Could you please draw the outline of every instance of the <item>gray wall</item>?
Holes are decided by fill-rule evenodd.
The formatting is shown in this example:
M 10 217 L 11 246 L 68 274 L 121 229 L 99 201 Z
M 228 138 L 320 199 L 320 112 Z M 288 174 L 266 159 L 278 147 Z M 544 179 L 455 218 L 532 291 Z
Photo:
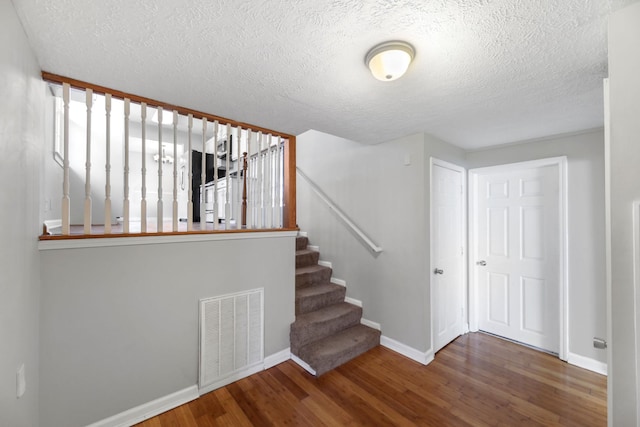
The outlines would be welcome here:
M 40 424 L 49 427 L 69 427 L 89 424 L 196 384 L 198 371 L 198 299 L 265 287 L 265 355 L 270 355 L 289 347 L 289 325 L 294 319 L 294 237 L 252 239 L 41 251 L 41 268 L 43 284 L 41 322 L 41 377 Z
M 569 352 L 606 362 L 606 351 L 593 348 L 592 341 L 594 337 L 606 338 L 605 233 L 604 184 L 604 134 L 602 130 L 577 135 L 567 136 L 467 153 L 467 164 L 469 168 L 483 167 L 566 155 L 568 162 L 568 198 L 569 290 Z
M 640 420 L 637 419 L 638 393 L 635 376 L 636 370 L 636 340 L 640 338 L 634 332 L 635 312 L 634 307 L 633 256 L 632 245 L 633 227 L 631 219 L 632 202 L 640 199 L 640 56 L 637 51 L 640 44 L 640 3 L 636 3 L 613 14 L 609 22 L 609 62 L 611 137 L 610 144 L 611 246 L 611 306 L 612 334 L 610 338 L 612 362 L 609 391 L 609 397 L 614 410 L 610 413 L 614 426 L 635 426 Z
M 38 425 L 38 323 L 40 283 L 38 266 L 37 237 L 39 233 L 39 205 L 41 184 L 39 170 L 43 148 L 45 88 L 39 77 L 39 68 L 11 3 L 7 0 L 0 2 L 0 179 L 3 187 L 0 193 L 0 224 L 3 224 L 0 247 L 0 425 L 16 427 Z M 24 362 L 27 382 L 25 395 L 20 399 L 16 399 L 16 370 Z
M 334 276 L 347 281 L 347 296 L 363 301 L 365 318 L 382 324 L 384 335 L 421 351 L 428 351 L 430 347 L 429 284 L 429 195 L 429 156 L 433 155 L 459 164 L 463 162 L 463 151 L 426 135 L 419 134 L 376 145 L 363 144 L 315 131 L 309 131 L 297 137 L 297 164 L 338 206 L 385 251 L 375 257 L 327 207 L 312 191 L 304 179 L 298 177 L 297 190 L 297 217 L 300 228 L 309 233 L 310 244 L 320 246 L 321 258 L 333 262 Z M 410 165 L 404 165 L 406 157 L 410 160 Z

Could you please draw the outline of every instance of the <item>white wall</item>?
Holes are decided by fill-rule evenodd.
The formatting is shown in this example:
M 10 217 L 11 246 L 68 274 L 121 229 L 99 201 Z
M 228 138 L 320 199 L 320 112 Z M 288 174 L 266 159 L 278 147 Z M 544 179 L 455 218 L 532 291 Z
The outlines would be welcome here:
M 40 421 L 43 427 L 66 427 L 87 425 L 198 383 L 198 299 L 263 287 L 265 300 L 265 356 L 271 355 L 289 347 L 289 325 L 294 319 L 294 237 L 257 238 L 251 239 L 41 251 L 42 297 L 40 354 L 41 364 Z
M 593 337 L 606 338 L 605 225 L 604 192 L 604 134 L 602 129 L 577 135 L 556 137 L 542 140 L 467 153 L 467 164 L 469 168 L 483 167 L 567 155 L 568 165 L 568 227 L 569 261 L 568 269 L 569 281 L 569 352 L 601 362 L 606 363 L 606 351 L 595 349 L 592 344 Z
M 38 395 L 39 387 L 38 344 L 39 334 L 38 329 L 40 284 L 38 264 L 37 237 L 40 231 L 39 201 L 41 196 L 40 166 L 43 151 L 45 88 L 39 77 L 39 68 L 10 0 L 2 0 L 0 4 L 0 149 L 0 181 L 3 187 L 0 193 L 0 222 L 2 229 L 0 246 L 0 425 L 13 427 L 38 426 Z M 21 364 L 25 364 L 27 385 L 23 398 L 16 399 L 16 371 Z
M 640 392 L 636 382 L 636 362 L 637 356 L 635 346 L 639 331 L 633 332 L 637 314 L 634 304 L 633 261 L 632 238 L 633 234 L 632 213 L 632 202 L 640 200 L 640 59 L 638 51 L 640 44 L 640 3 L 636 3 L 615 13 L 610 17 L 609 30 L 610 130 L 610 155 L 611 239 L 611 305 L 612 335 L 610 339 L 612 362 L 609 389 L 609 397 L 613 409 L 610 413 L 612 426 L 639 426 L 638 409 Z
M 429 252 L 428 247 L 429 202 L 428 191 L 429 186 L 428 159 L 432 155 L 460 164 L 463 160 L 462 150 L 423 134 L 414 135 L 377 145 L 367 145 L 315 131 L 309 131 L 297 137 L 297 165 L 376 243 L 385 250 L 376 256 L 358 240 L 312 191 L 303 178 L 297 178 L 297 217 L 300 228 L 309 233 L 310 244 L 320 246 L 321 258 L 333 262 L 334 277 L 347 281 L 347 296 L 364 301 L 364 318 L 382 324 L 384 335 L 424 352 L 430 350 Z M 405 166 L 406 158 L 411 162 Z

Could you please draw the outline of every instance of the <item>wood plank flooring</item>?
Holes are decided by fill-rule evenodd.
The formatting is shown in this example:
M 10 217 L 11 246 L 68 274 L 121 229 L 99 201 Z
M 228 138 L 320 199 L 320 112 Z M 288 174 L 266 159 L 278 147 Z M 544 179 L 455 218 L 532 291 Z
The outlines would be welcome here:
M 440 351 L 433 362 L 424 366 L 383 347 L 377 347 L 356 359 L 318 378 L 313 377 L 293 362 L 289 361 L 202 396 L 194 401 L 141 423 L 140 427 L 193 426 L 490 426 L 606 426 L 606 377 L 569 365 L 550 355 L 484 334 L 470 333 L 459 338 Z

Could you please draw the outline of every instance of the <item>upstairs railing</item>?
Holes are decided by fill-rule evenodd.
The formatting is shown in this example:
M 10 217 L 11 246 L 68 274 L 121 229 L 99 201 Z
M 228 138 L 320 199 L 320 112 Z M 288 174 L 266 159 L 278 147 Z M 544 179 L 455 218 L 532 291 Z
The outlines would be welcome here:
M 52 231 L 46 227 L 42 239 L 78 237 L 119 236 L 168 233 L 174 234 L 296 228 L 295 203 L 295 140 L 294 136 L 48 73 L 43 72 L 43 79 L 50 83 L 55 101 L 55 145 L 54 156 L 62 166 L 61 219 L 45 222 L 51 224 L 59 221 L 60 229 Z M 94 162 L 104 162 L 104 169 L 93 167 Z M 96 204 L 103 213 L 95 212 Z

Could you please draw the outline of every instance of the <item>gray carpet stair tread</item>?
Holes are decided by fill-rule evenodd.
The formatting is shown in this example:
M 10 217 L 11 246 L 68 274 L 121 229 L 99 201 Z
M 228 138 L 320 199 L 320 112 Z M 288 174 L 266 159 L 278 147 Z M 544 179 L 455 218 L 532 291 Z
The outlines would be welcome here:
M 296 249 L 304 249 L 307 247 L 308 243 L 308 237 L 298 236 L 296 238 Z
M 324 266 L 318 265 L 314 265 L 296 268 L 295 273 L 297 275 L 313 274 L 314 273 L 323 271 L 327 270 L 331 270 L 331 268 Z
M 295 254 L 296 268 L 299 268 L 307 266 L 316 265 L 319 259 L 319 252 L 307 249 L 303 249 L 301 250 L 297 250 Z
M 295 310 L 296 316 L 326 307 L 338 303 L 344 302 L 346 293 L 345 287 L 330 283 L 324 283 L 296 289 L 295 304 Z
M 296 250 L 295 254 L 297 255 L 295 256 L 301 255 L 299 256 L 305 255 L 318 253 L 319 252 L 309 249 L 299 249 L 301 250 Z
M 306 361 L 316 372 L 318 376 L 350 360 L 379 345 L 381 332 L 361 324 L 360 324 L 306 345 L 301 348 L 297 356 Z
M 301 288 L 301 287 L 317 285 L 323 283 L 329 282 L 332 274 L 332 268 L 315 264 L 296 268 L 295 273 L 295 282 L 296 288 Z
M 296 299 L 300 299 L 308 297 L 312 297 L 317 296 L 336 291 L 347 290 L 342 286 L 331 283 L 327 283 L 318 285 L 304 288 L 302 288 L 296 291 Z
M 308 313 L 302 314 L 297 316 L 295 321 L 292 326 L 297 327 L 303 327 L 312 323 L 322 323 L 330 321 L 338 317 L 344 316 L 354 312 L 362 312 L 361 308 L 345 302 L 336 304 Z

